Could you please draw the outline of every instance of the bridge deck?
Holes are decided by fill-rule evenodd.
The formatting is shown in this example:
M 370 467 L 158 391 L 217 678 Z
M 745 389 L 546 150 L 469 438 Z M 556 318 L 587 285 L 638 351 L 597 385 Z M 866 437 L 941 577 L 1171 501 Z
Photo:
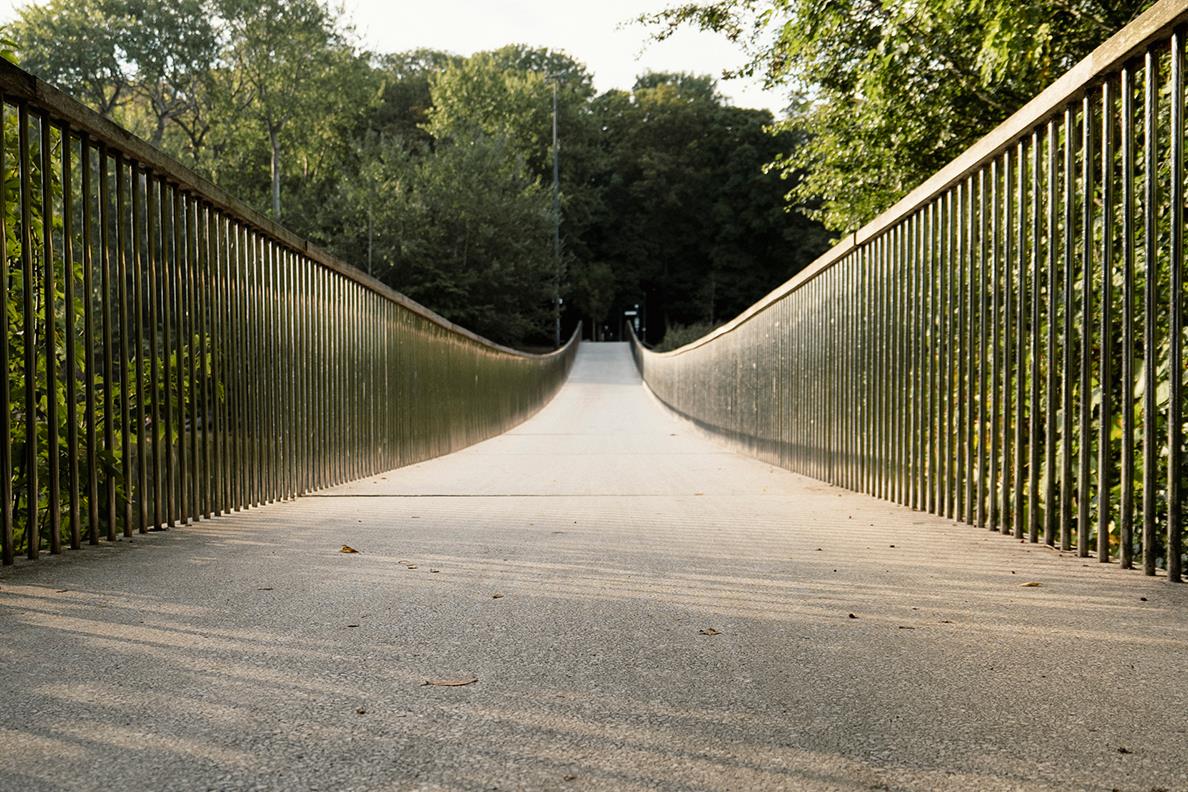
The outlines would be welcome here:
M 1188 788 L 1188 596 L 1184 589 L 980 532 L 832 488 L 720 449 L 665 413 L 639 385 L 624 345 L 587 345 L 565 389 L 543 412 L 515 430 L 465 451 L 313 497 L 13 570 L 0 577 L 0 724 L 5 754 L 0 789 L 74 789 L 963 789 Z M 479 678 L 466 687 L 422 686 L 427 678 Z

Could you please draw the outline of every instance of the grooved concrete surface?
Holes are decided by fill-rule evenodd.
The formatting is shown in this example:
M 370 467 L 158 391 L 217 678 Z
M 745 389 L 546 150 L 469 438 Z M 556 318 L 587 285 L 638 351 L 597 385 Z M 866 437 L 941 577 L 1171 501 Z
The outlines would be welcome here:
M 1188 598 L 1185 589 L 842 492 L 720 449 L 659 408 L 637 380 L 625 345 L 586 345 L 567 386 L 541 414 L 511 432 L 468 450 L 302 500 L 18 568 L 0 575 L 0 790 L 589 790 L 1188 789 Z M 423 686 L 424 680 L 473 678 L 465 687 Z

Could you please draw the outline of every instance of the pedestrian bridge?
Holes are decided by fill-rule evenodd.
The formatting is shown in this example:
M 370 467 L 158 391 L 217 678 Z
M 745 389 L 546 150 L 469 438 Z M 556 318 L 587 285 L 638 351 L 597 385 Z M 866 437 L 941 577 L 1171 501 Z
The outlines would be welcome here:
M 1188 637 L 1188 599 L 1182 590 L 1048 548 L 1014 541 L 824 484 L 724 449 L 660 405 L 639 380 L 626 344 L 586 344 L 562 390 L 542 411 L 512 430 L 459 452 L 325 490 L 315 495 L 20 568 L 0 580 L 1 727 L 10 760 L 0 775 L 4 789 L 673 789 L 1183 789 L 1188 697 L 1181 673 Z M 438 688 L 424 682 L 473 680 L 468 686 Z
M 0 790 L 145 789 L 1188 789 L 1188 594 L 1179 586 L 1184 556 L 1185 9 L 1182 0 L 1161 0 L 954 162 L 734 320 L 684 348 L 661 354 L 639 344 L 568 344 L 541 356 L 508 349 L 460 328 L 299 238 L 21 69 L 0 61 L 0 323 L 0 592 L 0 726 L 6 758 Z

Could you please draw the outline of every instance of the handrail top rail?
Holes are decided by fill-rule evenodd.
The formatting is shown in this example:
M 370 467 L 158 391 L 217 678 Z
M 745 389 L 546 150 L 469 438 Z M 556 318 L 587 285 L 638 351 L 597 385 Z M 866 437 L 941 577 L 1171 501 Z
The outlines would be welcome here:
M 863 227 L 845 237 L 791 278 L 770 292 L 733 319 L 690 343 L 668 352 L 645 351 L 656 356 L 676 356 L 700 347 L 738 328 L 790 293 L 803 286 L 847 255 L 911 215 L 1014 144 L 1023 135 L 1083 95 L 1109 74 L 1121 68 L 1169 30 L 1188 20 L 1188 2 L 1184 0 L 1160 0 L 1103 43 L 994 129 Z
M 83 104 L 66 93 L 5 59 L 0 57 L 0 100 L 32 105 L 44 113 L 54 126 L 67 127 L 94 143 L 107 147 L 124 159 L 133 161 L 158 177 L 163 178 L 222 212 L 254 228 L 292 250 L 449 331 L 455 333 L 496 351 L 522 357 L 549 357 L 565 348 L 542 354 L 529 353 L 500 344 L 456 324 L 265 216 L 167 154 Z

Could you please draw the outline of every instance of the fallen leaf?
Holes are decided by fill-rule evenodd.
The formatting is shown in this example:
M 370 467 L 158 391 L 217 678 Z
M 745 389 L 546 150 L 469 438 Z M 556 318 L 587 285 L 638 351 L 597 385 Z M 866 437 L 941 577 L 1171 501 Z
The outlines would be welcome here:
M 903 630 L 914 630 L 917 629 L 913 626 L 904 626 L 902 625 L 897 628 Z
M 413 564 L 408 564 L 406 568 L 410 570 L 412 570 L 417 569 L 417 565 Z
M 849 613 L 848 616 L 848 618 L 853 619 L 857 619 L 858 617 L 853 613 Z
M 505 596 L 501 593 L 495 593 L 492 595 L 492 599 L 499 599 L 504 597 Z
M 1041 583 L 1033 581 L 1031 581 L 1021 584 L 1021 587 L 1040 587 Z
M 715 636 L 720 634 L 719 631 L 711 627 L 699 630 L 699 634 L 709 636 Z
M 438 573 L 441 571 L 438 569 L 430 569 L 430 573 Z
M 702 492 L 695 492 L 694 495 L 697 496 L 702 496 L 705 494 Z
M 348 545 L 342 545 L 339 552 L 345 554 L 355 554 L 359 553 L 359 551 Z
M 479 678 L 471 676 L 471 677 L 456 679 L 426 679 L 422 686 L 431 686 L 454 687 L 466 686 L 477 682 Z

